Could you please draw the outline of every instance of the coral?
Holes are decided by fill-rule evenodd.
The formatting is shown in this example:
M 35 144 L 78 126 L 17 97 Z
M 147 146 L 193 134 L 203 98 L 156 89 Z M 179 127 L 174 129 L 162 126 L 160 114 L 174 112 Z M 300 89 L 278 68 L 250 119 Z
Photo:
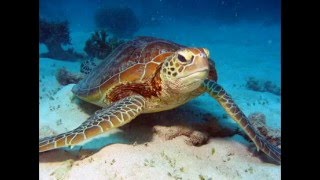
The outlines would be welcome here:
M 161 137 L 163 137 L 167 140 L 170 140 L 174 138 L 182 135 L 189 136 L 192 132 L 193 130 L 187 127 L 179 126 L 173 126 L 169 127 L 157 125 L 153 127 L 153 131 Z
M 200 146 L 207 143 L 210 136 L 217 137 L 227 137 L 232 136 L 238 133 L 238 126 L 229 124 L 222 125 L 219 121 L 210 114 L 206 113 L 205 114 L 193 113 L 193 111 L 188 110 L 184 111 L 183 109 L 177 110 L 178 109 L 170 111 L 162 112 L 161 120 L 163 118 L 163 123 L 156 122 L 158 123 L 153 126 L 153 132 L 166 140 L 170 140 L 179 136 L 184 136 L 188 137 L 185 142 L 189 145 Z M 166 119 L 172 118 L 174 115 L 174 120 L 170 122 Z M 148 117 L 150 118 L 157 119 L 156 117 Z M 195 121 L 194 118 L 198 119 L 198 121 Z
M 62 85 L 74 84 L 78 83 L 82 78 L 83 80 L 83 77 L 84 75 L 80 73 L 76 74 L 72 73 L 68 71 L 64 68 L 62 68 L 58 70 L 56 74 L 56 78 L 58 82 Z
M 210 137 L 229 137 L 239 133 L 239 128 L 237 124 L 233 123 L 225 123 L 225 121 L 221 121 L 213 116 L 212 114 L 202 110 L 198 105 L 190 104 L 190 103 L 180 107 L 166 111 L 161 112 L 161 116 L 157 113 L 152 113 L 144 114 L 139 116 L 132 122 L 125 126 L 121 127 L 126 134 L 126 139 L 130 139 L 131 142 L 136 142 L 136 140 L 138 144 L 143 144 L 152 140 L 153 136 L 159 138 L 166 140 L 170 140 L 180 136 L 184 136 L 183 138 L 186 144 L 194 146 L 200 146 L 207 143 Z
M 199 146 L 204 144 L 208 142 L 209 136 L 206 132 L 202 132 L 195 130 L 191 129 L 190 127 L 176 126 L 168 127 L 156 125 L 156 126 L 153 127 L 153 131 L 161 137 L 163 137 L 167 140 L 170 140 L 176 137 L 183 135 L 189 137 L 189 139 L 185 141 L 188 145 Z
M 102 31 L 97 31 L 94 33 L 92 35 L 86 42 L 84 50 L 90 58 L 91 58 L 95 57 L 99 59 L 103 59 L 107 57 L 113 50 L 121 44 L 125 42 L 116 38 L 107 39 L 108 35 L 106 31 L 104 30 L 100 30 Z
M 195 146 L 199 146 L 207 143 L 208 139 L 209 139 L 209 135 L 207 132 L 203 132 L 196 130 L 195 130 L 190 127 L 178 126 L 174 126 L 168 127 L 156 125 L 156 126 L 153 127 L 153 131 L 161 137 L 163 137 L 167 140 L 170 140 L 176 137 L 181 136 L 186 136 L 189 138 L 186 140 L 186 144 Z
M 93 34 L 92 34 L 91 38 L 87 40 L 85 46 L 84 50 L 88 55 L 90 57 L 96 57 L 100 59 L 104 59 L 111 51 L 111 47 L 108 45 L 107 40 L 107 35 L 106 31 L 97 31 Z
M 264 84 L 264 87 L 267 92 L 270 92 L 274 94 L 279 95 L 281 94 L 281 89 L 270 81 L 266 81 Z
M 266 116 L 262 113 L 256 112 L 249 115 L 248 118 L 250 122 L 256 130 L 268 140 L 268 141 L 277 146 L 281 145 L 281 133 L 279 129 L 273 129 L 267 126 L 266 125 Z
M 140 27 L 140 23 L 138 19 L 134 13 L 131 9 L 127 7 L 119 8 L 113 8 L 105 7 L 98 10 L 97 11 L 95 15 L 95 20 L 96 26 L 100 29 L 106 29 L 114 35 L 120 37 L 129 37 L 133 35 Z
M 187 140 L 187 144 L 195 146 L 199 146 L 207 143 L 209 139 L 209 134 L 205 132 L 197 131 L 193 131 L 189 136 L 189 140 Z
M 50 22 L 43 19 L 40 19 L 39 30 L 40 34 L 39 39 L 40 43 L 44 43 L 47 47 L 49 52 L 41 54 L 41 57 L 45 57 L 64 60 L 69 60 L 78 59 L 83 57 L 81 54 L 77 53 L 71 48 L 67 49 L 69 50 L 64 50 L 61 45 L 71 45 L 71 41 L 70 34 L 69 25 L 68 21 L 58 22 Z
M 263 92 L 264 90 L 263 84 L 262 82 L 257 80 L 253 77 L 249 77 L 247 81 L 246 86 L 247 88 L 254 91 L 258 91 Z
M 268 92 L 272 93 L 276 95 L 281 95 L 281 91 L 280 87 L 279 87 L 270 81 L 258 80 L 253 77 L 249 77 L 246 84 L 246 87 L 251 90 L 255 91 L 264 92 Z

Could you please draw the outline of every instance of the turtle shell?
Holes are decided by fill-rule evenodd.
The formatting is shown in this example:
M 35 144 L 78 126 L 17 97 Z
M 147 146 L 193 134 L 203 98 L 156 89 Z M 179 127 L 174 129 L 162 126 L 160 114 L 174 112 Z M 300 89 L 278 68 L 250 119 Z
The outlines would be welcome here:
M 161 63 L 169 56 L 179 49 L 186 47 L 170 41 L 151 37 L 139 37 L 131 41 L 124 43 L 117 48 L 100 64 L 94 69 L 83 79 L 79 83 L 73 87 L 72 92 L 80 98 L 98 105 L 107 104 L 107 102 L 103 102 L 106 98 L 116 86 L 128 84 L 142 84 L 153 78 L 159 68 Z

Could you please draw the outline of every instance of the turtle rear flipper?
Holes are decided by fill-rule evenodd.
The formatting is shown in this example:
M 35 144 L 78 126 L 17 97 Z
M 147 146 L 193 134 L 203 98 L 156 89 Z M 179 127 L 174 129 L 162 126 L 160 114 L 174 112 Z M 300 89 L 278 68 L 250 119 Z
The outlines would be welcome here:
M 145 104 L 145 100 L 142 96 L 138 95 L 134 95 L 122 99 L 101 110 L 98 110 L 95 114 L 88 118 L 88 120 L 83 123 L 77 128 L 71 131 L 57 135 L 57 136 L 46 137 L 39 140 L 39 152 L 42 152 L 62 147 L 73 146 L 107 131 L 113 128 L 119 127 L 129 122 L 141 113 L 144 108 Z
M 209 94 L 217 100 L 224 108 L 231 117 L 243 128 L 246 133 L 255 144 L 258 150 L 260 149 L 266 154 L 280 164 L 281 162 L 281 149 L 267 141 L 259 132 L 255 130 L 255 129 L 243 112 L 240 109 L 234 102 L 229 94 L 218 84 L 214 81 L 210 80 L 205 80 L 203 84 L 203 86 Z

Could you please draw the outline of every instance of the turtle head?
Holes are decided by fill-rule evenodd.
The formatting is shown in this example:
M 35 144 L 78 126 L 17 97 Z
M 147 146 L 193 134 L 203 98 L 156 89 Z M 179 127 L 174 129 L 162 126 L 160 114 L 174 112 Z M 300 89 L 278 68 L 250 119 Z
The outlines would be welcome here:
M 184 48 L 186 49 L 181 49 L 177 51 L 171 56 L 165 60 L 163 64 L 161 69 L 161 73 L 162 79 L 166 82 L 170 89 L 176 90 L 180 93 L 185 93 L 193 91 L 198 88 L 199 88 L 203 81 L 208 77 L 209 71 L 209 61 L 208 63 L 209 55 L 209 50 L 202 48 Z

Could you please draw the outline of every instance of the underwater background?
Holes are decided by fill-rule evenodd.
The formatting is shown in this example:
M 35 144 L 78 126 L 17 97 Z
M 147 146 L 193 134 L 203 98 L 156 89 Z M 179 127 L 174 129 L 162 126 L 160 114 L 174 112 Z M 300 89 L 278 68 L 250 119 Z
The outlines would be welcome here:
M 99 108 L 76 98 L 72 95 L 71 89 L 83 76 L 81 66 L 89 60 L 93 63 L 99 63 L 119 45 L 138 36 L 151 36 L 168 40 L 187 46 L 209 48 L 211 59 L 215 62 L 218 75 L 218 83 L 223 86 L 246 115 L 253 121 L 258 121 L 257 126 L 266 128 L 268 138 L 280 144 L 281 120 L 281 0 L 115 0 L 40 0 L 39 19 L 39 30 L 40 78 L 39 100 L 40 138 L 65 132 L 78 126 Z M 274 164 L 261 153 L 257 153 L 254 145 L 218 103 L 208 95 L 205 94 L 178 108 L 164 112 L 142 115 L 123 127 L 111 131 L 83 145 L 40 154 L 39 179 L 280 179 L 281 174 L 280 166 Z

